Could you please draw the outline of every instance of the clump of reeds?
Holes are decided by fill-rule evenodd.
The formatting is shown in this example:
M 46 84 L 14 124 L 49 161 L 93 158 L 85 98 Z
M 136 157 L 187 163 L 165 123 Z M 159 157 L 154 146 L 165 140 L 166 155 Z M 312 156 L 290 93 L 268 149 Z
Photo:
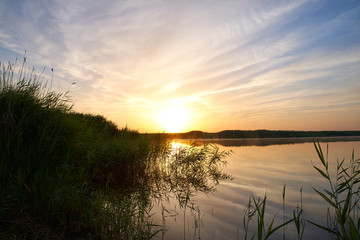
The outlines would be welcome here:
M 12 200 L 14 205 L 20 208 L 27 208 L 36 213 L 44 214 L 60 203 L 57 195 L 62 194 L 69 190 L 70 195 L 71 189 L 63 189 L 58 182 L 71 181 L 59 172 L 66 171 L 65 164 L 69 141 L 73 132 L 66 125 L 64 115 L 70 111 L 71 107 L 67 101 L 66 94 L 59 94 L 48 90 L 43 87 L 38 76 L 31 70 L 25 68 L 25 62 L 15 75 L 13 70 L 16 66 L 9 64 L 6 68 L 5 64 L 1 63 L 0 86 L 0 129 L 1 133 L 0 142 L 2 149 L 0 153 L 1 163 L 0 167 L 1 189 Z
M 266 229 L 265 222 L 265 209 L 267 197 L 256 199 L 253 195 L 250 199 L 248 205 L 245 209 L 245 213 L 243 221 L 243 225 L 245 233 L 244 239 L 248 238 L 250 233 L 249 224 L 253 217 L 257 216 L 257 239 L 266 239 L 277 231 L 281 229 L 293 222 L 296 230 L 298 240 L 303 238 L 305 227 L 305 223 L 307 222 L 329 233 L 333 239 L 349 240 L 350 239 L 360 239 L 360 159 L 355 160 L 354 151 L 353 152 L 349 164 L 345 165 L 344 160 L 337 162 L 336 171 L 336 176 L 331 176 L 329 172 L 329 164 L 327 154 L 325 158 L 320 144 L 314 141 L 314 145 L 321 164 L 320 168 L 314 165 L 313 166 L 315 170 L 328 181 L 329 187 L 323 191 L 313 188 L 318 194 L 329 206 L 327 212 L 327 225 L 324 226 L 314 222 L 310 219 L 305 219 L 304 214 L 304 210 L 302 204 L 302 188 L 300 191 L 300 204 L 293 212 L 293 217 L 286 221 L 284 214 L 283 222 L 275 227 L 273 226 L 276 215 L 272 218 Z M 283 212 L 285 213 L 285 187 L 284 185 L 283 198 Z M 251 239 L 255 239 L 255 234 L 252 234 Z M 282 237 L 285 239 L 285 230 Z
M 191 197 L 198 192 L 209 193 L 214 191 L 221 180 L 232 179 L 232 176 L 223 172 L 222 169 L 226 164 L 225 158 L 232 153 L 228 151 L 219 151 L 218 147 L 210 144 L 199 147 L 194 144 L 190 146 L 180 146 L 176 148 L 171 148 L 168 144 L 163 147 L 163 152 L 156 157 L 152 163 L 152 167 L 148 168 L 149 172 L 150 185 L 157 186 L 151 190 L 158 199 L 165 198 L 172 194 L 178 199 L 181 206 L 186 208 L 191 202 Z
M 133 191 L 124 191 L 124 186 L 138 185 L 138 176 L 144 175 L 147 158 L 151 151 L 149 142 L 137 133 L 126 128 L 120 129 L 114 124 L 103 117 L 73 112 L 67 93 L 57 93 L 52 90 L 41 75 L 37 75 L 34 70 L 26 67 L 26 58 L 20 67 L 13 64 L 0 63 L 0 182 L 0 238 L 40 238 L 75 238 L 126 239 L 133 236 L 143 239 L 151 238 L 151 222 L 146 214 L 149 210 L 149 204 L 132 196 Z
M 51 89 L 52 84 L 47 84 L 42 75 L 37 75 L 34 70 L 26 67 L 26 57 L 21 66 L 0 63 L 0 144 L 2 148 L 0 152 L 0 238 L 37 238 L 41 239 L 54 238 L 137 239 L 151 239 L 158 231 L 153 231 L 150 213 L 152 195 L 159 196 L 161 191 L 170 189 L 179 195 L 179 200 L 184 201 L 186 206 L 192 191 L 212 191 L 219 180 L 229 177 L 219 171 L 218 166 L 223 163 L 222 158 L 226 153 L 219 152 L 215 147 L 198 148 L 194 147 L 180 149 L 171 153 L 166 139 L 149 139 L 138 133 L 127 128 L 120 129 L 113 123 L 100 116 L 74 112 L 67 93 L 57 93 Z
M 245 210 L 245 214 L 243 220 L 243 225 L 245 232 L 244 240 L 248 239 L 249 235 L 249 224 L 256 215 L 257 222 L 256 226 L 257 226 L 257 240 L 267 239 L 279 230 L 283 228 L 287 225 L 294 221 L 295 219 L 285 220 L 280 224 L 274 225 L 277 215 L 275 215 L 267 225 L 266 220 L 266 212 L 267 194 L 262 198 L 256 198 L 252 195 Z M 284 186 L 283 197 L 283 201 L 285 201 L 285 188 Z M 251 235 L 251 239 L 255 239 L 255 234 Z M 286 203 L 283 203 L 283 207 L 284 205 Z M 285 233 L 282 235 L 285 236 Z
M 333 238 L 338 239 L 360 239 L 360 207 L 359 203 L 360 197 L 360 159 L 355 159 L 353 150 L 349 165 L 344 164 L 345 159 L 337 162 L 336 173 L 335 179 L 329 174 L 329 164 L 327 156 L 325 157 L 319 143 L 318 144 L 314 143 L 319 159 L 321 163 L 321 167 L 312 166 L 328 181 L 329 188 L 322 191 L 312 188 L 329 204 L 328 211 L 328 226 L 323 226 L 308 220 L 312 224 L 330 233 Z

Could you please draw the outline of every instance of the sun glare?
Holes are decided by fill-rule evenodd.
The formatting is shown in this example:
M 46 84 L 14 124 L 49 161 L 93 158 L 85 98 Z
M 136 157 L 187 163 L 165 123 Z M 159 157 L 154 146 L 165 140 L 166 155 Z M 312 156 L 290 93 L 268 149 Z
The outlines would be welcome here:
M 188 119 L 188 112 L 183 108 L 175 106 L 170 106 L 160 111 L 158 115 L 158 120 L 161 125 L 161 126 L 165 132 L 171 133 L 175 133 L 182 132 L 186 126 Z

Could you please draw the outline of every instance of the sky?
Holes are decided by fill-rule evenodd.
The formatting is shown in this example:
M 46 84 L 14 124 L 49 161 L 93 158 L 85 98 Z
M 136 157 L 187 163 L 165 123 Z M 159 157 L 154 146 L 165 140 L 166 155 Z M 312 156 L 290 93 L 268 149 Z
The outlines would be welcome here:
M 105 0 L 1 0 L 0 5 L 0 61 L 7 63 L 26 57 L 28 67 L 34 66 L 40 75 L 45 65 L 44 81 L 48 81 L 53 67 L 53 90 L 58 91 L 69 91 L 75 111 L 102 115 L 117 124 L 120 128 L 125 126 L 141 132 L 184 132 L 192 130 L 211 132 L 234 129 L 307 130 L 360 130 L 360 0 L 295 0 L 291 1 L 275 0 L 142 0 Z

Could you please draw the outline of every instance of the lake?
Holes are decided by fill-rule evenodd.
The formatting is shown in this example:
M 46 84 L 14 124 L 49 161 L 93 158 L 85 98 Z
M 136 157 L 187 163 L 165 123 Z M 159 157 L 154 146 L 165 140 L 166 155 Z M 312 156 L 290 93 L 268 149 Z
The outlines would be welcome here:
M 152 211 L 154 224 L 165 225 L 167 230 L 156 235 L 161 239 L 244 239 L 243 223 L 244 211 L 248 203 L 250 196 L 261 197 L 267 194 L 266 213 L 266 227 L 276 214 L 275 223 L 280 224 L 284 219 L 290 219 L 295 208 L 302 203 L 305 218 L 326 226 L 326 217 L 328 205 L 311 187 L 321 190 L 328 187 L 327 182 L 313 167 L 312 162 L 319 167 L 320 163 L 312 139 L 221 139 L 216 140 L 196 140 L 198 145 L 206 143 L 214 143 L 222 151 L 232 151 L 231 155 L 226 158 L 227 166 L 223 168 L 223 172 L 232 175 L 233 179 L 220 181 L 216 187 L 216 191 L 207 194 L 199 192 L 194 194 L 191 198 L 191 206 L 182 209 L 174 196 L 162 201 L 155 201 Z M 360 145 L 360 138 L 328 138 L 320 139 L 322 148 L 325 154 L 328 143 L 329 151 L 329 167 L 334 177 L 336 169 L 336 161 L 345 158 L 348 163 L 354 149 L 355 159 L 359 159 Z M 329 239 L 328 233 L 306 222 L 303 239 Z M 285 228 L 285 233 L 282 228 L 271 239 L 282 239 L 284 234 L 287 239 L 297 239 L 296 230 L 292 223 Z M 194 142 L 194 140 L 173 140 L 174 149 L 182 145 L 186 146 Z M 256 217 L 250 224 L 250 232 L 256 233 Z M 285 212 L 283 208 L 283 190 L 286 185 L 285 200 Z M 302 188 L 302 198 L 300 193 Z

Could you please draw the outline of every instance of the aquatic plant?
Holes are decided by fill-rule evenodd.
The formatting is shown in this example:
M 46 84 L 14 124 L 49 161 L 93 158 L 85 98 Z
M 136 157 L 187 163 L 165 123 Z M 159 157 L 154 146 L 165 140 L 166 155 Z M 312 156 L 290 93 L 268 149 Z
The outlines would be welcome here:
M 280 224 L 276 226 L 274 225 L 277 215 L 273 216 L 270 222 L 267 224 L 265 220 L 266 210 L 267 194 L 262 198 L 256 198 L 253 196 L 250 197 L 248 204 L 244 211 L 245 213 L 243 220 L 243 225 L 245 232 L 244 240 L 248 239 L 249 235 L 249 224 L 256 215 L 257 221 L 257 240 L 267 239 L 279 230 L 283 228 L 287 225 L 294 221 L 294 219 L 287 220 Z M 255 234 L 251 235 L 251 239 L 255 239 Z M 283 197 L 285 193 L 285 187 L 284 190 Z M 285 233 L 284 236 L 285 239 Z
M 101 116 L 72 112 L 72 105 L 67 93 L 58 93 L 53 91 L 42 76 L 36 74 L 34 70 L 26 67 L 26 57 L 21 65 L 9 64 L 0 63 L 0 182 L 0 238 L 10 239 L 25 238 L 58 238 L 78 238 L 127 239 L 131 236 L 142 239 L 152 238 L 151 221 L 147 215 L 150 205 L 145 201 L 140 201 L 147 196 L 137 197 L 129 191 L 124 195 L 123 186 L 138 185 L 138 176 L 144 174 L 147 159 L 150 152 L 150 142 L 136 132 L 126 128 L 118 129 L 116 125 Z
M 337 162 L 336 171 L 336 176 L 332 177 L 329 171 L 328 153 L 325 157 L 320 144 L 314 141 L 314 145 L 320 162 L 320 167 L 313 164 L 314 169 L 328 182 L 329 188 L 320 190 L 313 188 L 316 193 L 329 205 L 327 211 L 327 226 L 316 223 L 310 219 L 305 219 L 302 201 L 302 187 L 300 191 L 300 205 L 293 210 L 293 217 L 286 221 L 285 214 L 285 185 L 283 191 L 283 223 L 274 228 L 275 214 L 266 229 L 265 220 L 267 195 L 265 194 L 264 198 L 256 198 L 251 196 L 248 204 L 244 211 L 243 225 L 245 233 L 244 239 L 248 239 L 250 232 L 249 225 L 253 217 L 257 216 L 257 239 L 266 239 L 271 235 L 293 222 L 297 233 L 297 237 L 299 240 L 303 238 L 306 222 L 311 224 L 329 233 L 331 238 L 344 240 L 355 239 L 360 239 L 360 159 L 355 159 L 354 150 L 348 165 L 345 164 L 345 159 Z M 255 239 L 255 234 L 252 234 L 251 239 Z M 282 237 L 285 239 L 285 230 Z
M 0 182 L 0 238 L 11 239 L 23 238 L 54 239 L 68 238 L 113 239 L 150 239 L 165 228 L 152 224 L 150 212 L 152 207 L 151 201 L 156 197 L 161 197 L 170 192 L 175 193 L 182 204 L 190 207 L 190 195 L 198 191 L 208 192 L 213 191 L 219 180 L 227 178 L 226 174 L 221 174 L 221 166 L 226 163 L 221 159 L 228 153 L 222 152 L 214 146 L 184 148 L 172 150 L 167 139 L 154 137 L 150 138 L 126 127 L 120 129 L 113 123 L 101 116 L 74 112 L 67 92 L 61 93 L 54 92 L 41 75 L 37 75 L 34 70 L 26 67 L 26 57 L 21 66 L 0 63 Z
M 322 191 L 313 188 L 329 205 L 327 218 L 328 222 L 327 226 L 323 226 L 312 221 L 308 220 L 307 221 L 316 226 L 328 232 L 334 239 L 360 239 L 360 207 L 359 203 L 360 197 L 360 159 L 355 159 L 353 150 L 352 156 L 348 165 L 344 164 L 345 159 L 337 162 L 335 179 L 330 175 L 329 170 L 328 154 L 324 156 L 322 149 L 319 143 L 313 142 L 321 164 L 320 168 L 312 164 L 319 174 L 327 180 L 329 188 Z
M 304 232 L 305 228 L 305 222 L 303 206 L 302 201 L 302 187 L 300 190 L 300 205 L 301 206 L 297 205 L 296 209 L 293 210 L 293 216 L 294 224 L 296 229 L 297 235 L 298 240 L 301 240 L 303 237 Z
M 151 191 L 155 200 L 166 199 L 173 195 L 178 199 L 180 206 L 185 207 L 191 203 L 191 197 L 199 192 L 204 193 L 214 192 L 219 181 L 232 178 L 233 177 L 223 172 L 223 168 L 226 164 L 226 157 L 232 153 L 228 151 L 220 151 L 217 146 L 210 144 L 202 146 L 196 146 L 196 143 L 189 146 L 180 145 L 176 147 L 172 147 L 169 142 L 165 142 L 164 150 L 149 164 L 147 179 L 152 187 Z

